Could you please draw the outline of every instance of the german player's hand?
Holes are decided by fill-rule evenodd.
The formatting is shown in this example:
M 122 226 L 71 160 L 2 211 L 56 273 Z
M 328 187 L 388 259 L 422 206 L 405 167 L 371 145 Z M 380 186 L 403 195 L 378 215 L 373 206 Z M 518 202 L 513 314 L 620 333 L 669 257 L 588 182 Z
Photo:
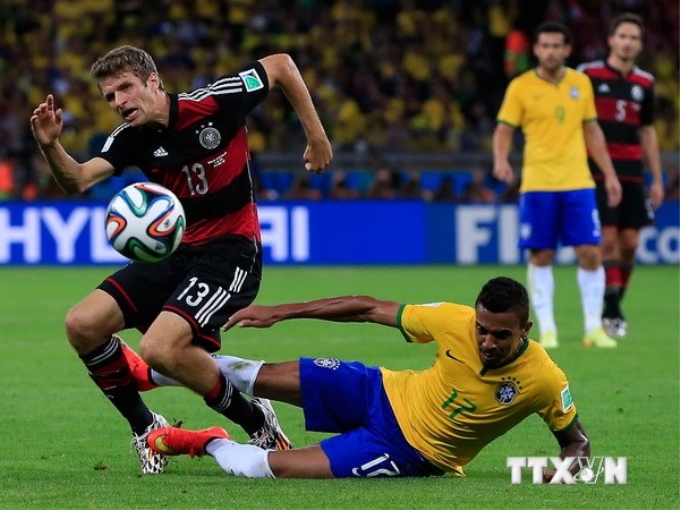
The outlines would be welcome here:
M 330 163 L 333 156 L 331 144 L 326 137 L 316 140 L 309 140 L 305 151 L 303 155 L 306 170 L 311 173 L 321 173 Z
M 30 119 L 31 127 L 34 137 L 40 145 L 51 145 L 57 140 L 61 132 L 63 124 L 62 113 L 63 113 L 61 108 L 55 110 L 53 94 L 49 94 L 46 98 L 45 102 L 41 103 L 34 111 Z
M 605 181 L 604 184 L 607 195 L 607 201 L 609 207 L 616 207 L 620 203 L 622 196 L 622 191 L 620 183 L 617 177 L 614 176 L 609 178 L 605 177 Z
M 658 209 L 663 202 L 665 193 L 664 192 L 663 183 L 655 181 L 650 185 L 649 192 L 649 200 L 651 204 L 654 209 Z

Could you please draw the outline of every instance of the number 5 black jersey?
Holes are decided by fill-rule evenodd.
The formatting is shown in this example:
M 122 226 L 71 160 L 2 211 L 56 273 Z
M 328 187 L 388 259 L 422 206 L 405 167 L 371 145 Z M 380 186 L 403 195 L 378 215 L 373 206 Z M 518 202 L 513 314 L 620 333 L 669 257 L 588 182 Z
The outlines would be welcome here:
M 245 123 L 246 115 L 266 98 L 269 86 L 265 70 L 259 62 L 254 62 L 237 74 L 222 76 L 210 85 L 186 93 L 169 94 L 170 102 L 169 123 L 167 127 L 154 124 L 132 127 L 125 123 L 111 133 L 99 155 L 111 163 L 115 169 L 115 175 L 120 175 L 126 167 L 138 167 L 151 181 L 167 187 L 180 198 L 187 216 L 187 227 L 183 243 L 197 245 L 227 235 L 239 235 L 259 242 L 261 238 L 249 166 L 249 153 Z
M 654 79 L 652 75 L 635 67 L 625 76 L 602 60 L 580 65 L 578 69 L 590 77 L 593 87 L 599 123 L 603 131 L 607 144 L 607 148 L 620 180 L 643 183 L 642 149 L 638 132 L 640 126 L 652 124 L 654 120 Z M 603 180 L 603 175 L 593 160 L 589 161 L 595 180 Z

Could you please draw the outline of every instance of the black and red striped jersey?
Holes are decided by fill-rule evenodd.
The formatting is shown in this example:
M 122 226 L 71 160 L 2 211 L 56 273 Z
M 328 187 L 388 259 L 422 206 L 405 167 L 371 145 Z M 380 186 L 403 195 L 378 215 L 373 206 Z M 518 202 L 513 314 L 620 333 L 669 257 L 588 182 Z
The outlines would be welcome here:
M 259 242 L 261 238 L 249 165 L 249 152 L 245 123 L 246 115 L 268 96 L 269 84 L 265 70 L 259 62 L 254 62 L 236 74 L 223 76 L 210 85 L 186 93 L 170 94 L 170 113 L 168 126 L 146 125 L 135 127 L 123 124 L 110 134 L 99 155 L 113 165 L 117 176 L 129 167 L 138 167 L 151 182 L 155 182 L 173 191 L 181 201 L 187 217 L 187 227 L 182 243 L 201 244 L 225 235 L 239 235 Z
M 643 178 L 642 151 L 639 134 L 639 127 L 654 123 L 654 76 L 636 67 L 625 75 L 613 68 L 604 59 L 580 65 L 577 69 L 589 76 L 593 85 L 598 121 L 603 131 L 607 144 L 608 151 L 620 179 L 629 181 L 642 182 Z M 595 178 L 603 179 L 601 172 L 591 159 L 589 162 Z

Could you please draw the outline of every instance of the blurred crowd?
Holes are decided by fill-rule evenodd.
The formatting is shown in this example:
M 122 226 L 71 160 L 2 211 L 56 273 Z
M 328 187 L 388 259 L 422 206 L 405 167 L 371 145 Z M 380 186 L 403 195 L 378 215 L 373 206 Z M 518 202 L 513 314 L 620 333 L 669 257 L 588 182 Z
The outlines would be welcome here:
M 657 126 L 662 151 L 678 151 L 680 135 L 678 125 L 678 1 L 670 0 L 325 0 L 3 0 L 0 4 L 0 198 L 37 198 L 63 195 L 55 185 L 33 142 L 28 121 L 33 109 L 51 92 L 64 110 L 65 127 L 61 144 L 78 159 L 95 155 L 108 135 L 120 122 L 100 96 L 88 73 L 93 60 L 115 46 L 129 43 L 144 48 L 154 56 L 167 91 L 178 92 L 206 85 L 222 74 L 233 72 L 248 62 L 276 52 L 289 52 L 300 68 L 337 152 L 343 151 L 370 151 L 384 154 L 402 151 L 439 152 L 490 152 L 494 118 L 509 79 L 532 66 L 530 34 L 541 21 L 560 20 L 571 26 L 576 38 L 570 66 L 606 56 L 607 23 L 617 12 L 632 11 L 641 15 L 646 23 L 645 49 L 639 64 L 657 77 Z M 304 138 L 293 111 L 277 91 L 249 117 L 249 137 L 253 153 L 302 151 Z M 677 168 L 668 168 L 670 182 L 677 182 Z M 349 190 L 366 196 L 371 186 Z

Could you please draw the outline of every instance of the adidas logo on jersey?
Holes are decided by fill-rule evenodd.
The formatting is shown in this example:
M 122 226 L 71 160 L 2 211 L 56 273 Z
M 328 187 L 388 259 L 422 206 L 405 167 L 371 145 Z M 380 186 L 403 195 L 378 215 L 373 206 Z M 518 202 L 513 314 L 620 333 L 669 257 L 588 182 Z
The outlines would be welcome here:
M 156 157 L 163 157 L 168 156 L 168 152 L 161 146 L 159 148 L 154 151 L 153 155 Z
M 597 89 L 599 93 L 609 93 L 610 91 L 610 89 L 607 83 L 602 83 Z

